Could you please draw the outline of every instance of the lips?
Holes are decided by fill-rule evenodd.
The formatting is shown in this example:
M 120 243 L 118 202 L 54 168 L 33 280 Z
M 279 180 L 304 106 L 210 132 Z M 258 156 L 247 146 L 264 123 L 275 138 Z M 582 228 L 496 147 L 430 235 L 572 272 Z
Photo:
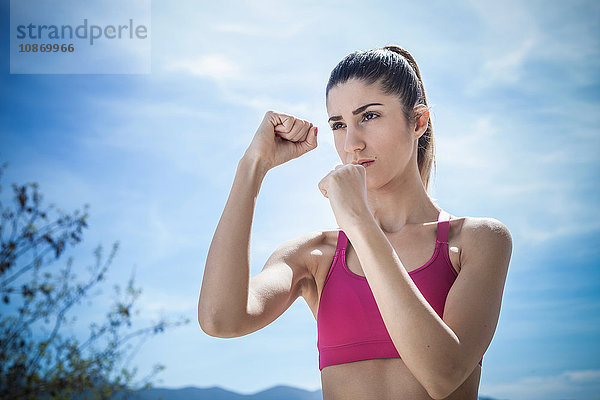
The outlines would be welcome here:
M 360 159 L 356 161 L 352 161 L 352 164 L 356 164 L 354 165 L 360 164 L 366 166 L 371 164 L 374 160 L 370 159 Z

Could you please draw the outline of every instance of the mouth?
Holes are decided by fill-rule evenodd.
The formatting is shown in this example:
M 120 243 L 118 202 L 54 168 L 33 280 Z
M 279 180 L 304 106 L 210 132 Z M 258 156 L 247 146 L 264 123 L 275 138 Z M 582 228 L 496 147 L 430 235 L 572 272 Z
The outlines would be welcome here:
M 367 167 L 374 163 L 375 160 L 361 159 L 359 160 L 351 162 L 356 165 L 359 164 L 365 166 L 363 167 Z

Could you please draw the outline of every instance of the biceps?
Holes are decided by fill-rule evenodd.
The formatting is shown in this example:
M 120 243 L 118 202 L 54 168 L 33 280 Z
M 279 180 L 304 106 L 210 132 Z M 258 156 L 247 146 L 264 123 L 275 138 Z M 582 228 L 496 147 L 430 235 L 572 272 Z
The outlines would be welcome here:
M 250 279 L 250 295 L 249 314 L 259 314 L 268 310 L 283 308 L 289 301 L 293 302 L 298 296 L 299 279 L 294 277 L 293 270 L 283 262 L 279 262 L 265 269 L 255 276 Z
M 483 353 L 490 343 L 498 322 L 504 285 L 497 284 L 501 281 L 499 276 L 495 279 L 480 280 L 476 283 L 472 280 L 459 274 L 448 295 L 444 312 L 444 320 L 460 339 L 462 344 L 475 347 Z
M 283 261 L 278 261 L 268 265 L 258 274 L 250 279 L 249 297 L 247 311 L 248 324 L 249 333 L 262 328 L 271 323 L 286 311 L 302 293 L 302 286 L 306 280 L 300 269 L 295 269 Z
M 476 363 L 484 354 L 491 342 L 498 323 L 506 275 L 506 269 L 502 263 L 490 265 L 481 264 L 464 267 L 454 283 L 448 295 L 444 312 L 443 320 L 455 333 L 460 341 L 463 355 L 470 364 Z

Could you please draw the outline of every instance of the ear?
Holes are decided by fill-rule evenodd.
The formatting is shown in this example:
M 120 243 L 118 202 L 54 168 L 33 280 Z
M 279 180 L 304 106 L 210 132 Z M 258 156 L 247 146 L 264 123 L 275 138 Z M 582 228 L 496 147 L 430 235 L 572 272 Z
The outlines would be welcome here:
M 415 121 L 412 125 L 414 130 L 413 131 L 414 139 L 417 140 L 424 134 L 428 126 L 429 116 L 429 110 L 426 105 L 422 105 L 415 106 L 414 111 Z

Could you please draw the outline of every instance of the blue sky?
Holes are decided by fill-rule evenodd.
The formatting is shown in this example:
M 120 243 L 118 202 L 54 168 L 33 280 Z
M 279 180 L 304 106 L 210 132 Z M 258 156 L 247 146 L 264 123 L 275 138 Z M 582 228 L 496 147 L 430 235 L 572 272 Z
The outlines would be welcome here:
M 117 240 L 121 245 L 108 279 L 122 283 L 135 267 L 137 282 L 144 290 L 140 303 L 141 318 L 169 315 L 188 315 L 193 323 L 167 332 L 144 345 L 137 358 L 141 374 L 158 361 L 167 367 L 156 384 L 167 387 L 216 385 L 247 394 L 281 383 L 313 390 L 320 387 L 315 320 L 301 297 L 280 318 L 262 330 L 238 339 L 219 339 L 206 336 L 194 321 L 207 250 L 229 193 L 237 164 L 267 109 L 272 108 L 310 120 L 320 128 L 318 149 L 268 172 L 258 197 L 251 239 L 251 275 L 259 273 L 269 255 L 283 241 L 314 230 L 336 228 L 333 213 L 316 185 L 339 161 L 327 123 L 324 94 L 330 71 L 348 52 L 396 43 L 408 49 L 418 62 L 431 105 L 438 166 L 430 191 L 441 207 L 456 216 L 493 217 L 507 225 L 513 237 L 513 251 L 498 328 L 484 358 L 480 394 L 506 399 L 594 399 L 600 391 L 600 250 L 594 237 L 600 233 L 599 197 L 600 7 L 599 2 L 511 1 L 352 2 L 332 1 L 283 2 L 257 1 L 241 2 L 152 1 L 150 75 L 10 75 L 7 28 L 2 32 L 0 159 L 10 163 L 3 182 L 2 200 L 9 196 L 10 183 L 39 182 L 45 200 L 69 211 L 90 203 L 90 219 L 84 242 L 72 254 L 82 267 L 93 262 L 92 250 L 101 242 L 107 250 Z M 2 24 L 9 24 L 7 0 L 2 2 Z M 100 295 L 93 306 L 102 309 L 111 299 Z M 81 314 L 81 328 L 90 314 Z

